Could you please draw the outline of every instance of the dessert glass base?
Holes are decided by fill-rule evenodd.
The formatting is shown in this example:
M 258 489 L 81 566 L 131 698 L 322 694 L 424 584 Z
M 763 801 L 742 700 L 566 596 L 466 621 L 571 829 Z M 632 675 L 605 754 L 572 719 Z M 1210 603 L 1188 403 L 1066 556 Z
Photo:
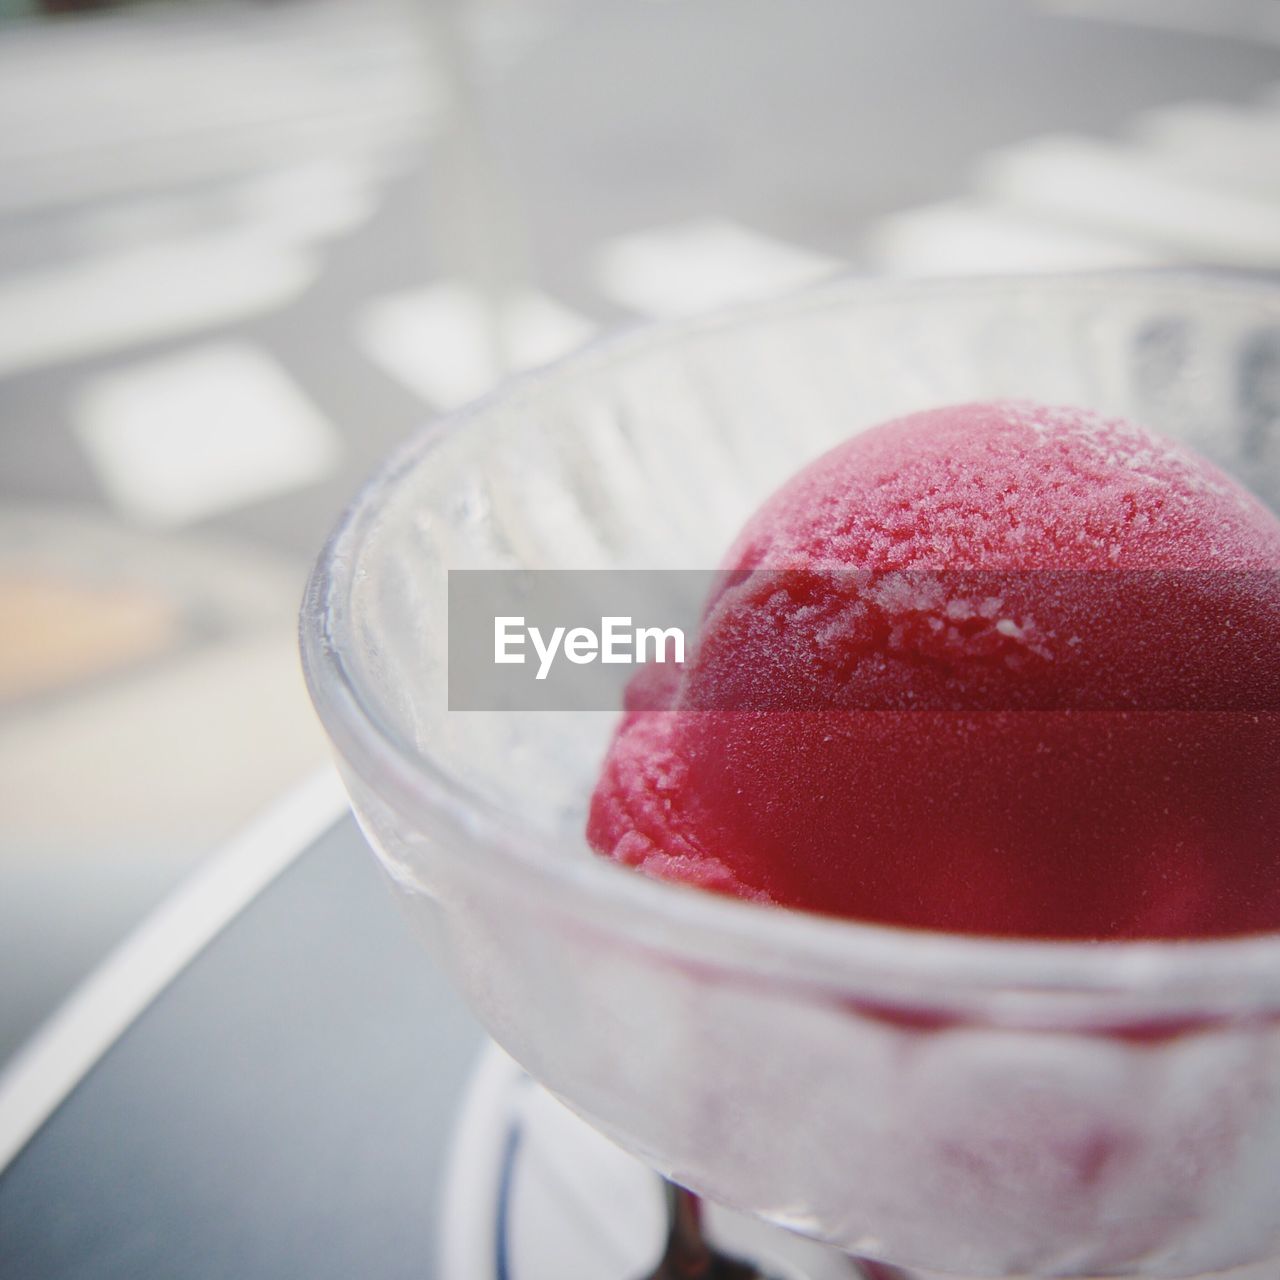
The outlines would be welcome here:
M 540 1087 L 504 1052 L 490 1043 L 476 1065 L 454 1133 L 441 1212 L 439 1271 L 442 1280 L 631 1280 L 652 1274 L 666 1234 L 661 1181 L 651 1170 L 602 1137 Z M 721 1254 L 745 1260 L 768 1280 L 904 1280 L 901 1270 L 863 1261 L 755 1218 L 704 1203 L 703 1223 L 706 1237 Z M 1230 1273 L 1223 1280 L 1271 1280 L 1275 1268 L 1261 1266 Z
M 411 442 L 354 504 L 317 567 L 303 608 L 302 643 L 311 691 L 336 748 L 358 818 L 414 920 L 499 1044 L 578 1115 L 644 1164 L 718 1203 L 884 1265 L 959 1276 L 1199 1276 L 1245 1267 L 1270 1276 L 1280 1264 L 1280 936 L 1176 943 L 1049 943 L 967 938 L 817 918 L 649 880 L 591 855 L 582 837 L 585 806 L 615 717 L 597 712 L 449 712 L 447 692 L 447 571 L 458 568 L 708 568 L 746 516 L 788 473 L 860 427 L 939 404 L 1010 397 L 1071 404 L 1134 420 L 1192 445 L 1275 507 L 1280 487 L 1280 290 L 1233 280 L 1155 274 L 903 284 L 843 283 L 800 298 L 618 339 L 516 383 Z
M 662 1182 L 654 1172 L 610 1143 L 541 1088 L 505 1052 L 489 1044 L 476 1066 L 454 1134 L 441 1210 L 439 1272 L 443 1280 L 635 1280 L 652 1274 L 662 1253 L 667 1229 Z M 771 1280 L 862 1280 L 858 1265 L 847 1255 L 748 1216 L 704 1204 L 703 1229 L 710 1244 L 723 1255 L 742 1259 Z

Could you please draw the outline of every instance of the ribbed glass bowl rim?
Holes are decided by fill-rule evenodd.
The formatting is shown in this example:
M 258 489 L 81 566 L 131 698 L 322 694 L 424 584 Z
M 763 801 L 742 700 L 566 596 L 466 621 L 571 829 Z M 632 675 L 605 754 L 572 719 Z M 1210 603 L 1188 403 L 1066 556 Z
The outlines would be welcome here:
M 839 998 L 893 999 L 1034 1021 L 1198 1017 L 1280 1015 L 1280 934 L 1168 942 L 1043 941 L 954 935 L 834 919 L 756 904 L 657 881 L 589 855 L 567 859 L 554 837 L 530 828 L 457 782 L 381 727 L 344 656 L 352 633 L 345 607 L 369 532 L 392 494 L 431 459 L 439 442 L 456 431 L 483 430 L 486 419 L 574 378 L 685 341 L 692 335 L 739 328 L 832 306 L 882 307 L 949 297 L 1099 297 L 1140 292 L 1155 302 L 1228 302 L 1253 306 L 1280 325 L 1280 285 L 1209 272 L 1125 272 L 904 281 L 845 278 L 799 294 L 686 320 L 638 327 L 599 341 L 554 364 L 509 380 L 485 398 L 436 420 L 401 445 L 361 490 L 332 532 L 309 578 L 300 618 L 300 642 L 307 685 L 323 725 L 343 762 L 411 828 L 421 818 L 434 834 L 431 856 L 448 860 L 451 875 L 484 888 L 518 893 L 529 909 L 547 908 L 617 940 L 749 981 L 822 988 Z

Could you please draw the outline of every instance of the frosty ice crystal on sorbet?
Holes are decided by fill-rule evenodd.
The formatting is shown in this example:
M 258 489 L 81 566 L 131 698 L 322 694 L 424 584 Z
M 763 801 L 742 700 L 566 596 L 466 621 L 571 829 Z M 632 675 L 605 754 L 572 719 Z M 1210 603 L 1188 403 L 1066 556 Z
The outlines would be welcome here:
M 1001 936 L 1164 939 L 1280 929 L 1280 520 L 1205 460 L 1132 424 L 1069 408 L 1002 402 L 938 408 L 854 436 L 788 481 L 749 520 L 727 556 L 688 663 L 678 672 L 645 671 L 635 682 L 592 800 L 587 836 L 596 850 L 649 874 L 783 906 L 874 922 Z

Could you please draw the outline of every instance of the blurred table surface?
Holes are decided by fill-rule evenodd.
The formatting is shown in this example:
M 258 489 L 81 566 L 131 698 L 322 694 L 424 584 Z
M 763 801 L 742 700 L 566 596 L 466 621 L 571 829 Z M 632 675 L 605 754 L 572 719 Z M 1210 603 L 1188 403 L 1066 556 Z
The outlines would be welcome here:
M 408 431 L 490 386 L 504 369 L 540 362 L 608 328 L 797 286 L 835 270 L 905 274 L 1192 265 L 1280 271 L 1280 20 L 1270 0 L 861 0 L 682 0 L 372 0 L 156 5 L 0 32 L 0 695 L 0 1063 L 244 822 L 324 758 L 297 674 L 292 619 L 307 563 L 357 483 Z M 427 1274 L 442 1136 L 478 1032 L 400 926 L 350 823 L 341 821 L 289 867 L 161 993 L 51 1117 L 0 1182 L 0 1275 L 13 1276 Z
M 481 1047 L 480 1031 L 410 933 L 352 818 L 331 822 L 198 954 L 122 1032 L 0 1177 L 0 1274 L 8 1280 L 164 1276 L 257 1278 L 422 1277 L 434 1274 L 438 1202 L 450 1131 L 465 1078 Z M 41 1051 L 50 1071 L 59 1070 L 58 1054 L 83 1052 L 84 1044 L 64 1034 Z M 129 979 L 98 992 L 98 1004 L 118 1011 L 132 996 Z M 83 1009 L 70 1015 L 83 1032 L 93 1021 Z M 175 955 L 161 950 L 156 963 L 172 970 Z

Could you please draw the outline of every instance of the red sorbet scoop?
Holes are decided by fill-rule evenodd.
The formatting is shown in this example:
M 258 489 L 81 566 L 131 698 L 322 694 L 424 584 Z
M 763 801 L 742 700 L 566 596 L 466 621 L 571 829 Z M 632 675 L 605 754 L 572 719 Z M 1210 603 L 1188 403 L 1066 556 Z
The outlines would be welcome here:
M 596 850 L 653 875 L 786 906 L 870 921 L 961 932 L 1068 938 L 1172 938 L 1280 929 L 1280 523 L 1255 499 L 1207 462 L 1135 426 L 1072 409 L 998 402 L 945 408 L 894 421 L 851 439 L 794 477 L 751 518 L 728 556 L 689 663 L 673 678 L 638 677 L 593 797 L 587 835 Z

